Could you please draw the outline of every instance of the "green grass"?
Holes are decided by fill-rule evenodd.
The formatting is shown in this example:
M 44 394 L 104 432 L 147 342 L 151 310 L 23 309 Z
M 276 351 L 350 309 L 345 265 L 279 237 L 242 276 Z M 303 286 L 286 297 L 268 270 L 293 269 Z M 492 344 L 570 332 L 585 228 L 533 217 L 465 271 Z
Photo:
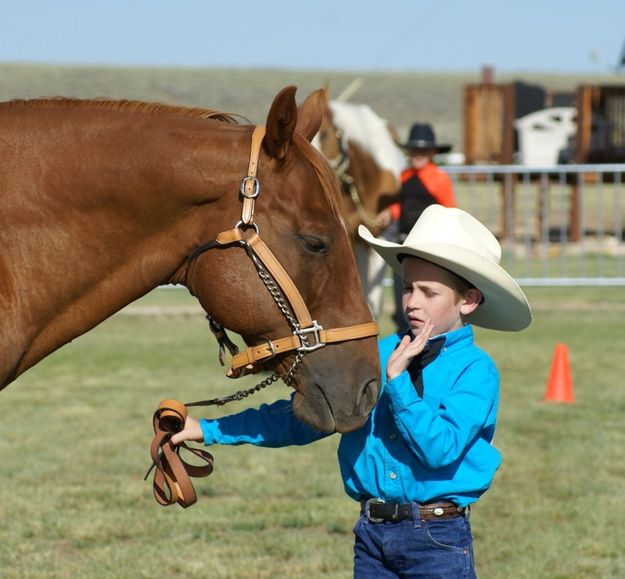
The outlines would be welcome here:
M 142 480 L 149 463 L 152 412 L 161 398 L 174 397 L 187 401 L 230 393 L 244 384 L 226 379 L 216 360 L 216 346 L 201 314 L 171 307 L 194 304 L 184 290 L 157 290 L 42 362 L 0 393 L 1 512 L 3 524 L 0 530 L 0 575 L 4 578 L 58 578 L 221 577 L 236 578 L 351 577 L 352 532 L 359 507 L 343 494 L 335 456 L 335 436 L 308 447 L 271 450 L 248 447 L 212 447 L 217 467 L 210 478 L 195 482 L 200 502 L 189 509 L 159 507 L 151 496 L 151 484 Z M 622 289 L 591 288 L 573 289 L 530 288 L 526 291 L 534 306 L 535 320 L 527 331 L 516 334 L 477 331 L 478 342 L 496 359 L 502 375 L 501 409 L 496 441 L 505 459 L 492 487 L 472 511 L 478 576 L 482 578 L 588 578 L 625 576 L 621 514 L 625 511 L 625 433 L 622 427 L 625 405 L 621 379 L 625 347 L 621 338 L 625 320 Z M 576 401 L 572 406 L 542 402 L 554 346 L 558 341 L 568 344 Z M 196 410 L 195 415 L 213 416 L 289 395 L 286 387 L 277 384 L 247 400 L 222 409 Z M 163 306 L 159 315 L 128 315 L 148 307 Z M 386 316 L 380 322 L 384 333 L 391 328 Z

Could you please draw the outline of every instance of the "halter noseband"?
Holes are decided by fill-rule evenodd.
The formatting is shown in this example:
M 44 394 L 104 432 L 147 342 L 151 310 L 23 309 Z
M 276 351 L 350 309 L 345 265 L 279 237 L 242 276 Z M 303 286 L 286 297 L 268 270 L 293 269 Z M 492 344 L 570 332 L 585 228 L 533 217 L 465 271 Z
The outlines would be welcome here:
M 232 230 L 221 231 L 215 240 L 201 245 L 188 256 L 186 278 L 193 263 L 204 252 L 217 247 L 242 246 L 252 260 L 262 280 L 293 329 L 292 336 L 272 340 L 250 347 L 241 353 L 227 337 L 224 328 L 209 316 L 209 321 L 223 351 L 224 344 L 233 355 L 228 375 L 234 378 L 261 370 L 260 364 L 286 352 L 298 351 L 298 361 L 306 353 L 319 349 L 327 344 L 374 336 L 378 334 L 377 322 L 371 322 L 326 330 L 312 317 L 300 293 L 290 277 L 259 235 L 259 228 L 254 222 L 255 203 L 260 193 L 260 184 L 256 175 L 261 144 L 265 134 L 265 126 L 256 126 L 253 132 L 247 176 L 243 177 L 239 191 L 243 200 L 241 219 Z M 289 379 L 295 373 L 296 362 L 289 372 Z

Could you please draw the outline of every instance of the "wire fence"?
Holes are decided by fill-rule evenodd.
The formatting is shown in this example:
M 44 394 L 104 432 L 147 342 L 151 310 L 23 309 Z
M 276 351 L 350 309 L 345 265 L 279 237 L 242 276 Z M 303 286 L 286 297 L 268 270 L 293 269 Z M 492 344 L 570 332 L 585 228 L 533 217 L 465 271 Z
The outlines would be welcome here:
M 485 224 L 502 241 L 502 263 L 521 285 L 625 285 L 625 246 L 623 242 L 625 218 L 625 164 L 601 165 L 559 165 L 551 167 L 495 166 L 446 166 L 442 168 L 452 177 L 459 207 L 468 211 Z

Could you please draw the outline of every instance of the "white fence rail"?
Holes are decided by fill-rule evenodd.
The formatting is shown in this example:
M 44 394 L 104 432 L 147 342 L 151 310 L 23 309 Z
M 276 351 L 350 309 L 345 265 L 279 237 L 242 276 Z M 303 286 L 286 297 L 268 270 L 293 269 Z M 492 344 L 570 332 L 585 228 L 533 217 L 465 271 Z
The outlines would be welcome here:
M 446 166 L 442 168 L 452 176 L 459 207 L 468 211 L 489 227 L 502 242 L 503 252 L 502 263 L 522 285 L 625 285 L 625 246 L 623 242 L 625 221 L 625 164 L 600 165 L 559 165 L 551 167 L 498 166 Z

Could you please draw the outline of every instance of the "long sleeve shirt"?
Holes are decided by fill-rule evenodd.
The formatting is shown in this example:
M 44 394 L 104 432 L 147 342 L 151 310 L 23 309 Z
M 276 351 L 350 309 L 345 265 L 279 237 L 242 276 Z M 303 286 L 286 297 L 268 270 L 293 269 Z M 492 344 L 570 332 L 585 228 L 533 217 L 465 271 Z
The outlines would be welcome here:
M 423 369 L 424 398 L 417 395 L 407 370 L 383 385 L 379 400 L 362 429 L 341 435 L 338 451 L 338 461 L 346 493 L 355 500 L 376 497 L 389 501 L 425 503 L 440 499 L 452 500 L 461 507 L 473 503 L 489 487 L 501 462 L 500 452 L 492 445 L 495 428 L 498 400 L 499 378 L 495 365 L 487 354 L 473 344 L 473 327 L 465 326 L 444 335 L 445 342 L 438 356 Z M 291 400 L 280 401 L 219 419 L 200 421 L 206 444 L 251 444 L 270 447 L 306 444 L 326 436 L 302 423 L 293 414 Z M 394 334 L 379 342 L 379 351 L 384 377 L 386 362 L 402 336 Z

